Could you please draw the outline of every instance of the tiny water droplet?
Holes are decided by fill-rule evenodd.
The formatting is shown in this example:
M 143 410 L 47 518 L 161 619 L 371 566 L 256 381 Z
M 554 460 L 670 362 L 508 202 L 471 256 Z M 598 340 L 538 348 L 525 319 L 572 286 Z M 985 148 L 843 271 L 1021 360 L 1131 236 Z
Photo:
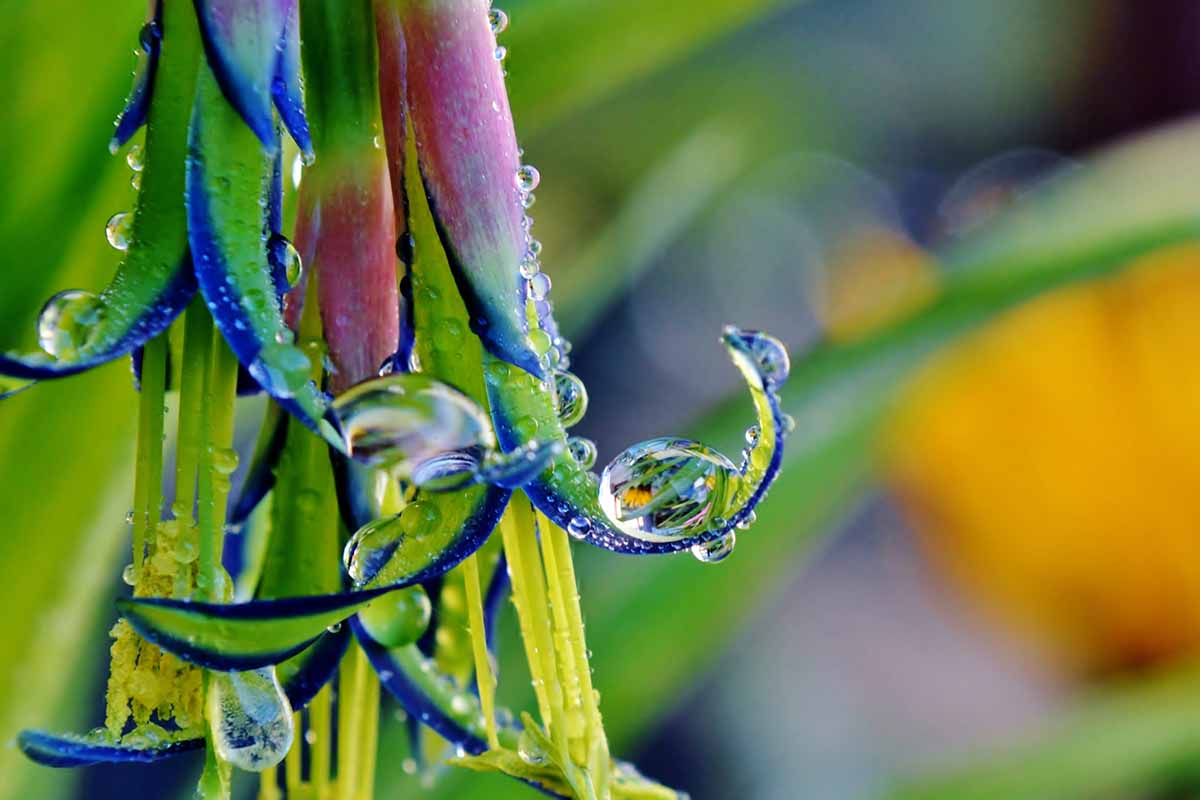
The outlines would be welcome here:
M 211 723 L 213 746 L 220 757 L 237 767 L 249 771 L 260 771 L 280 763 L 292 744 L 294 733 L 292 709 L 272 667 L 244 672 L 210 672 L 207 699 L 207 715 Z
M 402 760 L 401 765 L 402 771 L 409 775 L 413 775 L 417 773 L 418 767 L 416 760 L 411 757 L 407 757 Z
M 686 537 L 708 528 L 712 519 L 724 514 L 740 479 L 734 466 L 721 454 L 697 442 L 669 437 L 662 437 L 637 444 L 624 451 L 603 470 L 599 490 L 600 505 L 619 529 L 631 536 L 648 541 L 671 541 Z
M 538 420 L 532 416 L 525 416 L 516 420 L 513 424 L 513 429 L 516 434 L 518 439 L 522 442 L 527 442 L 532 440 L 536 437 L 539 427 Z
M 327 632 L 333 634 L 340 633 L 342 626 L 342 622 L 336 622 L 326 627 Z
M 790 372 L 790 359 L 785 346 L 779 339 L 760 331 L 739 329 L 733 326 L 727 326 L 723 333 L 723 340 L 729 345 L 750 358 L 759 374 L 768 383 L 777 387 L 786 381 Z
M 496 8 L 491 8 L 488 13 L 488 17 L 489 25 L 493 34 L 499 34 L 505 30 L 509 21 L 508 15 L 503 10 Z
M 502 62 L 506 58 L 507 54 L 507 49 L 503 46 L 499 46 L 494 49 L 493 55 L 496 61 Z
M 736 536 L 732 531 L 721 537 L 710 541 L 694 544 L 690 550 L 694 557 L 703 563 L 717 563 L 725 559 L 733 552 L 736 542 Z
M 222 475 L 231 475 L 236 471 L 239 461 L 239 457 L 236 450 L 229 448 L 219 448 L 213 452 L 213 467 L 216 472 Z
M 529 336 L 529 342 L 534 353 L 540 356 L 545 354 L 552 346 L 552 342 L 551 338 L 547 332 L 539 328 L 530 331 Z
M 144 169 L 143 150 L 142 145 L 134 143 L 129 149 L 126 155 L 126 162 L 130 169 L 135 172 L 139 172 Z
M 451 699 L 450 705 L 453 712 L 459 715 L 466 715 L 470 713 L 472 709 L 472 702 L 466 695 L 456 694 Z
M 520 262 L 519 271 L 522 277 L 527 280 L 532 278 L 540 272 L 540 265 L 537 259 L 527 256 Z
M 535 166 L 528 164 L 524 164 L 519 167 L 516 172 L 515 180 L 517 188 L 522 192 L 526 193 L 534 191 L 540 183 L 540 174 Z
M 132 525 L 135 520 L 135 512 L 132 510 L 128 510 L 124 518 L 127 525 Z
M 304 168 L 304 161 L 301 155 L 298 153 L 292 162 L 291 177 L 294 189 L 298 189 L 302 181 Z
M 139 45 L 144 52 L 149 53 L 156 47 L 162 36 L 160 28 L 156 21 L 151 21 L 144 24 L 139 31 Z
M 746 514 L 741 521 L 737 522 L 737 528 L 741 530 L 747 530 L 756 522 L 756 512 L 751 508 Z
M 542 254 L 543 247 L 540 241 L 536 239 L 531 239 L 528 244 L 527 249 L 527 254 L 533 258 L 537 258 Z
M 745 432 L 745 441 L 752 447 L 757 443 L 760 437 L 760 429 L 758 425 L 754 424 L 747 428 Z
M 129 586 L 134 586 L 136 583 L 136 567 L 131 563 L 125 566 L 122 572 L 122 579 L 125 584 Z
M 543 300 L 549 295 L 551 287 L 551 278 L 544 272 L 538 272 L 529 279 L 529 292 L 531 297 L 535 300 Z
M 38 317 L 37 328 L 39 344 L 48 355 L 61 359 L 69 359 L 76 356 L 89 345 L 105 315 L 105 307 L 102 300 L 94 294 L 80 290 L 68 290 L 59 293 L 50 298 L 43 307 Z
M 130 185 L 135 191 L 139 191 L 141 188 L 144 173 L 139 171 L 132 174 L 130 178 Z
M 781 418 L 783 434 L 788 435 L 794 432 L 797 423 L 794 417 L 790 414 L 784 413 Z
M 412 265 L 415 252 L 415 240 L 411 233 L 405 232 L 398 237 L 396 243 L 396 253 L 401 262 L 407 265 Z
M 305 732 L 304 737 L 306 743 L 311 746 L 317 743 L 318 739 L 316 731 L 312 729 L 310 729 Z
M 289 328 L 283 328 L 275 332 L 274 339 L 277 343 L 286 345 L 293 344 L 295 340 L 295 335 Z
M 597 450 L 596 446 L 592 440 L 582 437 L 577 436 L 569 438 L 568 445 L 568 449 L 571 456 L 582 468 L 589 469 L 595 464 L 597 456 Z
M 569 520 L 567 528 L 568 534 L 574 538 L 579 539 L 586 537 L 591 527 L 589 521 L 585 516 L 576 516 Z
M 133 218 L 132 212 L 118 212 L 110 217 L 105 226 L 105 236 L 110 246 L 119 251 L 124 251 L 129 248 L 131 241 Z
M 529 209 L 536 203 L 536 196 L 531 192 L 521 194 L 521 204 L 524 209 Z
M 548 757 L 545 751 L 527 730 L 523 730 L 518 738 L 518 756 L 527 764 L 531 766 L 538 766 L 546 763 Z
M 572 373 L 565 371 L 558 371 L 553 374 L 556 397 L 556 406 L 557 416 L 565 429 L 573 426 L 582 420 L 586 413 L 588 405 L 588 396 L 586 388 L 581 379 Z
M 452 319 L 446 319 L 434 329 L 433 337 L 435 346 L 439 349 L 452 351 L 461 347 L 464 334 L 463 326 L 459 321 Z
M 397 373 L 361 383 L 334 399 L 331 410 L 350 454 L 357 460 L 368 465 L 387 468 L 400 475 L 408 476 L 417 465 L 440 454 L 491 444 L 491 426 L 485 414 L 476 402 L 447 384 L 420 373 Z

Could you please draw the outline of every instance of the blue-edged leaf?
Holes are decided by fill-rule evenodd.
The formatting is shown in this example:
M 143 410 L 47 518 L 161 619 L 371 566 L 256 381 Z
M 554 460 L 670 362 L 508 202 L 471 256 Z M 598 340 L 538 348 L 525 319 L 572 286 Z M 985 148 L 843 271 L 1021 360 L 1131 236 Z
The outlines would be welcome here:
M 52 767 L 74 767 L 105 763 L 148 763 L 203 748 L 206 741 L 202 738 L 185 739 L 144 747 L 110 742 L 98 737 L 69 734 L 55 734 L 38 730 L 24 730 L 17 736 L 17 745 L 28 758 L 42 765 Z
M 210 71 L 202 69 L 190 131 L 186 197 L 189 241 L 195 255 L 197 280 L 218 328 L 241 363 L 272 398 L 311 429 L 338 446 L 341 441 L 322 419 L 328 402 L 310 378 L 309 357 L 293 344 L 279 305 L 263 239 L 266 200 L 272 170 L 271 159 L 224 100 Z
M 305 115 L 300 55 L 300 31 L 298 17 L 298 4 L 293 0 L 287 13 L 278 52 L 278 59 L 271 89 L 275 106 L 284 125 L 304 156 L 309 160 L 313 155 L 313 147 L 308 123 Z
M 127 237 L 130 246 L 111 283 L 99 296 L 100 305 L 88 313 L 91 321 L 71 337 L 73 346 L 55 359 L 43 353 L 0 353 L 0 374 L 27 379 L 55 378 L 74 374 L 125 355 L 166 329 L 188 304 L 196 288 L 188 252 L 186 215 L 178 202 L 183 190 L 183 176 L 179 167 L 187 155 L 186 127 L 191 108 L 199 50 L 198 43 L 184 31 L 157 46 L 161 51 L 156 80 L 160 87 L 150 104 L 145 145 L 145 164 L 139 198 Z
M 511 583 L 509 578 L 505 556 L 501 553 L 498 559 L 484 599 L 484 617 L 486 641 L 489 651 L 497 655 L 497 622 L 500 611 L 511 590 Z
M 162 0 L 156 0 L 151 16 L 139 34 L 139 47 L 141 51 L 134 77 L 133 88 L 117 121 L 115 130 L 109 146 L 110 151 L 115 153 L 146 123 L 158 65 L 162 32 Z
M 676 552 L 723 537 L 749 518 L 778 474 L 782 460 L 784 439 L 787 433 L 777 389 L 787 372 L 787 357 L 780 344 L 763 334 L 729 327 L 721 339 L 747 383 L 755 406 L 759 438 L 739 474 L 735 475 L 736 489 L 724 510 L 710 510 L 714 523 L 689 535 L 672 539 L 635 537 L 619 529 L 598 505 L 598 480 L 567 453 L 560 454 L 552 465 L 523 488 L 533 504 L 557 525 L 575 537 L 611 551 L 639 555 Z M 540 381 L 512 369 L 496 359 L 487 365 L 489 399 L 498 439 L 505 450 L 514 450 L 526 444 L 518 430 L 515 420 L 536 420 L 536 437 L 541 441 L 565 441 L 566 433 L 556 415 L 553 395 Z M 778 360 L 776 379 L 769 376 L 772 364 L 762 364 L 763 355 Z
M 309 648 L 277 666 L 277 674 L 292 707 L 297 710 L 304 707 L 335 675 L 341 660 L 349 645 L 351 634 L 348 626 L 340 625 L 334 630 L 326 631 Z
M 280 49 L 289 17 L 295 13 L 296 0 L 195 0 L 196 12 L 208 62 L 224 96 L 265 148 L 274 149 L 277 145 L 272 107 L 273 83 L 280 60 Z
M 128 598 L 117 601 L 118 608 L 127 621 L 146 639 L 189 662 L 220 671 L 249 670 L 283 662 L 305 649 L 330 627 L 340 623 L 375 598 L 399 588 L 390 586 L 357 592 L 263 600 L 232 604 L 203 603 L 159 598 Z

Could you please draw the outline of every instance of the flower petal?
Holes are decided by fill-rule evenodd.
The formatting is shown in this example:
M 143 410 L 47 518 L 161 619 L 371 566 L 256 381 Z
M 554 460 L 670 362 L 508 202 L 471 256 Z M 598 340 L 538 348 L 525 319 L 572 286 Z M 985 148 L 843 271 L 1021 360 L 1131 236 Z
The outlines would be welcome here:
M 222 98 L 211 73 L 202 69 L 190 133 L 186 197 L 189 239 L 195 256 L 197 280 L 216 324 L 236 356 L 271 397 L 302 422 L 336 446 L 341 442 L 323 420 L 328 401 L 310 379 L 311 366 L 307 355 L 291 344 L 293 334 L 284 321 L 268 262 L 263 230 L 269 189 L 272 162 Z
M 273 100 L 282 122 L 307 160 L 313 158 L 313 147 L 308 123 L 305 115 L 300 56 L 300 33 L 298 15 L 298 3 L 292 2 L 286 18 L 279 48 L 278 61 L 272 87 Z
M 72 734 L 55 734 L 39 730 L 23 730 L 18 734 L 17 745 L 28 758 L 45 766 L 58 767 L 86 766 L 101 763 L 148 763 L 203 748 L 206 741 L 201 737 L 164 743 L 154 747 L 138 747 L 116 743 L 107 743 L 100 739 Z
M 139 58 L 137 67 L 135 71 L 133 87 L 122 111 L 117 120 L 115 131 L 109 145 L 110 151 L 114 153 L 127 142 L 140 129 L 147 119 L 159 59 L 160 49 L 162 13 L 162 2 L 154 2 L 151 17 L 141 31 L 139 44 L 143 54 Z
M 527 247 L 516 180 L 520 160 L 500 63 L 493 56 L 497 44 L 488 23 L 486 1 L 470 0 L 430 3 L 407 1 L 403 10 L 403 35 L 408 54 L 407 76 L 409 107 L 416 138 L 417 157 L 433 217 L 475 330 L 490 353 L 540 377 L 543 370 L 528 343 L 524 284 L 518 268 Z
M 273 150 L 277 145 L 272 107 L 272 88 L 281 57 L 280 49 L 290 16 L 294 15 L 297 0 L 195 0 L 196 13 L 209 65 L 225 97 L 266 149 Z
M 287 418 L 272 404 L 267 410 L 260 437 L 237 498 L 230 506 L 226 522 L 233 527 L 241 526 L 275 484 L 275 471 L 287 437 Z
M 351 640 L 350 628 L 342 624 L 336 630 L 323 633 L 311 646 L 277 667 L 277 674 L 293 709 L 298 710 L 304 707 L 334 676 Z

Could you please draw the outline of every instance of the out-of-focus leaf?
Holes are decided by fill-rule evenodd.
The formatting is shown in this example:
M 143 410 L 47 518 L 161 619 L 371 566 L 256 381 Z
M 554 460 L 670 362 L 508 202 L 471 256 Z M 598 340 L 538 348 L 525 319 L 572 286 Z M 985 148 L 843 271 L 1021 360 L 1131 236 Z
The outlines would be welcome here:
M 509 7 L 513 22 L 499 42 L 509 50 L 509 89 L 521 131 L 538 127 L 628 81 L 652 71 L 795 0 L 695 0 L 686 4 L 668 2 L 648 3 L 637 0 L 525 0 Z
M 1141 683 L 1110 690 L 1089 699 L 1081 708 L 1044 736 L 994 758 L 936 778 L 912 781 L 891 795 L 898 800 L 1006 800 L 1017 797 L 1050 800 L 1103 797 L 1134 796 L 1156 782 L 1165 782 L 1185 769 L 1192 775 L 1200 749 L 1200 734 L 1194 721 L 1200 713 L 1200 677 L 1194 667 Z
M 1089 167 L 1044 190 L 947 255 L 950 270 L 943 293 L 913 315 L 860 340 L 796 354 L 783 402 L 798 424 L 787 445 L 785 467 L 770 498 L 761 506 L 758 524 L 740 536 L 736 553 L 718 566 L 702 565 L 687 557 L 630 559 L 597 554 L 581 562 L 581 587 L 602 710 L 616 753 L 653 722 L 644 709 L 666 707 L 665 698 L 679 696 L 737 633 L 740 624 L 791 569 L 816 535 L 862 486 L 871 473 L 873 432 L 903 379 L 932 354 L 964 332 L 1037 293 L 1121 268 L 1138 254 L 1200 234 L 1200 123 L 1163 130 L 1101 155 Z M 750 411 L 739 402 L 720 409 L 698 425 L 699 438 L 708 441 L 734 440 L 750 419 Z M 453 774 L 445 782 L 442 796 L 461 796 L 472 787 Z M 487 797 L 523 796 L 492 782 L 486 786 Z M 1130 184 L 1145 187 L 1135 200 L 1124 191 Z M 1165 748 L 1151 753 L 1158 760 L 1169 756 Z

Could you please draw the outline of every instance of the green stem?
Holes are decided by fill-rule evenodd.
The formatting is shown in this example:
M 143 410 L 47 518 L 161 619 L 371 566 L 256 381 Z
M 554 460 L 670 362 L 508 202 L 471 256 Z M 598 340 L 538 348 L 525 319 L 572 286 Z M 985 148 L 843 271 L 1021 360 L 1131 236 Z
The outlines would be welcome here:
M 143 350 L 135 481 L 135 514 L 132 534 L 134 579 L 135 585 L 140 582 L 148 539 L 158 526 L 162 499 L 163 441 L 167 343 L 165 335 L 148 342 Z
M 328 796 L 331 772 L 332 736 L 332 700 L 331 687 L 327 685 L 314 697 L 309 706 L 309 728 L 313 735 L 313 741 L 310 747 L 310 780 L 317 798 L 323 800 Z
M 377 675 L 373 670 L 367 669 L 364 675 L 361 690 L 360 765 L 357 800 L 372 800 L 374 794 L 375 774 L 378 739 L 379 707 L 381 686 Z
M 487 648 L 486 633 L 483 610 L 483 603 L 477 555 L 472 553 L 463 563 L 469 622 L 469 628 L 474 657 L 476 678 L 482 710 L 485 720 L 488 746 L 493 749 L 499 749 L 499 744 L 495 714 L 495 693 L 497 682 L 491 667 L 490 655 Z
M 202 299 L 198 298 L 188 307 L 184 322 L 185 329 L 180 384 L 179 428 L 176 461 L 176 494 L 173 510 L 182 527 L 192 521 L 196 497 L 196 480 L 204 429 L 204 410 L 212 336 L 212 321 Z
M 198 510 L 199 546 L 198 595 L 200 599 L 219 602 L 225 599 L 220 578 L 226 508 L 229 491 L 230 464 L 236 466 L 236 458 L 231 449 L 233 434 L 236 397 L 237 360 L 215 327 L 212 334 L 211 361 L 204 407 L 205 442 L 199 473 L 199 499 Z
M 360 734 L 364 684 L 369 670 L 365 655 L 357 645 L 353 645 L 340 665 L 338 689 L 338 759 L 337 800 L 356 800 L 360 767 L 361 747 Z
M 565 607 L 563 583 L 556 553 L 550 544 L 551 530 L 545 527 L 546 521 L 544 516 L 538 514 L 541 533 L 541 546 L 551 610 L 554 634 L 554 649 L 560 682 L 564 691 L 564 704 L 568 724 L 567 735 L 570 746 L 570 756 L 576 764 L 583 765 L 587 763 L 588 743 L 588 727 L 582 706 L 581 685 L 576 663 L 576 652 L 572 645 L 573 635 Z
M 526 572 L 524 566 L 520 541 L 520 521 L 517 516 L 516 507 L 520 501 L 513 500 L 504 514 L 499 524 L 512 585 L 512 599 L 516 608 L 518 623 L 541 719 L 545 722 L 551 718 L 551 707 L 547 680 L 542 668 L 542 662 L 538 655 L 538 639 L 534 629 L 534 612 L 531 608 L 526 587 Z

